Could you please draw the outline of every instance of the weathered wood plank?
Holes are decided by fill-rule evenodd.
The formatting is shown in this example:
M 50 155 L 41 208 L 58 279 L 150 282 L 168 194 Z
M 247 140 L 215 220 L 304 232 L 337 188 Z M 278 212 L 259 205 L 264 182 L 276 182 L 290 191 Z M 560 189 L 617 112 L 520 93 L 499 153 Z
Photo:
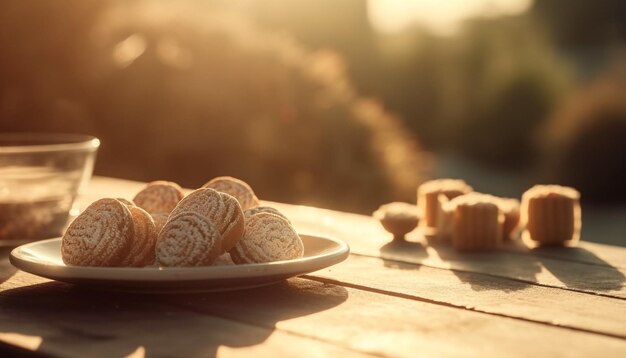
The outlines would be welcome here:
M 331 280 L 336 283 L 360 286 L 404 295 L 476 311 L 528 320 L 585 331 L 590 331 L 622 338 L 626 338 L 626 302 L 610 298 L 527 284 L 522 282 L 468 272 L 459 272 L 367 257 L 352 256 L 346 262 L 311 274 L 305 277 L 317 277 Z
M 302 206 L 296 206 L 275 203 L 272 204 L 285 212 L 300 232 L 334 236 L 347 241 L 350 245 L 352 253 L 442 268 L 474 272 L 548 286 L 626 299 L 626 270 L 609 265 L 592 265 L 576 261 L 574 257 L 570 260 L 534 255 L 529 252 L 524 254 L 501 251 L 486 253 L 457 253 L 449 245 L 435 244 L 427 244 L 425 239 L 417 231 L 407 237 L 412 243 L 400 250 L 390 244 L 391 236 L 383 230 L 379 223 L 370 217 Z M 616 252 L 626 253 L 626 249 L 615 247 Z
M 626 349 L 626 340 L 503 317 L 364 290 L 300 279 L 293 279 L 282 285 L 251 290 L 245 296 L 233 291 L 207 295 L 194 295 L 163 297 L 171 304 L 191 310 L 232 320 L 265 327 L 275 325 L 279 330 L 324 341 L 347 345 L 351 349 L 387 356 L 409 357 L 422 356 L 462 356 L 499 357 L 504 355 L 513 357 L 544 356 L 587 356 L 618 355 Z M 325 310 L 318 310 L 314 315 L 303 315 L 294 313 L 313 306 L 323 305 L 327 300 L 338 300 L 337 296 L 346 296 L 346 301 Z
M 175 307 L 162 301 L 161 296 L 146 296 L 117 293 L 89 291 L 19 272 L 12 279 L 0 285 L 0 341 L 25 349 L 55 356 L 72 357 L 120 357 L 130 355 L 141 356 L 200 357 L 223 356 L 227 357 L 248 356 L 261 357 L 294 356 L 324 357 L 329 356 L 364 356 L 360 353 L 340 346 L 340 342 L 333 344 L 277 330 L 268 318 L 263 325 L 251 325 Z M 310 314 L 329 307 L 322 304 L 292 314 Z M 253 301 L 243 290 L 239 295 Z M 337 304 L 341 302 L 326 300 L 325 304 Z

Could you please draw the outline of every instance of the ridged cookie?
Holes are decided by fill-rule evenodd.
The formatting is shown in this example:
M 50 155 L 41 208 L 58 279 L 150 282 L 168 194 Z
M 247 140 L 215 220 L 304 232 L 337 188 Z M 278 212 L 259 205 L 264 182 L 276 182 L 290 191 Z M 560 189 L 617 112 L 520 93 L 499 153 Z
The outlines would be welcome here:
M 154 264 L 155 260 L 155 247 L 158 233 L 156 229 L 155 224 L 151 216 L 144 210 L 136 206 L 129 207 L 132 217 L 134 233 L 128 253 L 119 265 L 124 266 L 142 267 Z
M 155 224 L 157 234 L 159 233 L 166 223 L 170 214 L 168 213 L 158 212 L 156 213 L 152 213 L 150 214 Z
M 240 204 L 243 211 L 244 210 L 261 205 L 259 201 L 251 187 L 245 182 L 239 179 L 227 176 L 223 176 L 214 178 L 202 186 L 204 188 L 210 188 L 230 195 L 236 198 Z
M 127 206 L 115 199 L 104 198 L 96 201 L 86 208 L 69 226 L 62 238 L 61 253 L 64 264 L 80 266 L 118 266 L 127 255 L 134 235 L 132 216 Z
M 496 202 L 497 198 L 489 195 L 479 194 L 467 194 L 454 199 L 450 202 L 454 208 L 453 215 L 453 226 L 451 238 L 453 247 L 460 251 L 473 251 L 492 250 L 498 248 L 502 241 L 502 225 L 504 221 L 504 215 L 500 210 Z
M 439 195 L 441 194 L 445 195 L 448 200 L 452 199 L 458 196 L 472 192 L 473 188 L 465 183 L 463 180 L 449 179 L 439 179 L 426 182 L 419 186 L 417 193 L 417 203 L 420 210 L 420 214 L 421 222 L 424 226 L 433 228 L 437 227 L 437 216 L 440 210 L 439 203 Z
M 243 212 L 238 201 L 231 195 L 208 188 L 201 188 L 192 192 L 182 200 L 179 203 L 169 216 L 171 217 L 183 212 L 189 211 L 198 213 L 210 220 L 218 229 L 221 235 L 222 239 L 221 245 L 222 253 L 227 251 L 234 247 L 235 243 L 242 237 L 244 231 L 245 221 Z
M 163 228 L 159 234 L 156 245 L 156 257 L 157 263 L 161 266 L 171 267 L 180 266 L 204 266 L 211 265 L 220 254 L 220 243 L 221 239 L 219 231 L 215 225 L 203 215 L 193 212 L 183 212 L 172 217 Z
M 134 204 L 140 207 L 149 213 L 164 212 L 170 213 L 184 196 L 182 189 L 179 185 L 173 182 L 163 181 L 155 181 L 150 183 L 143 189 L 137 193 L 133 200 Z
M 284 219 L 279 216 L 268 213 L 260 213 L 250 217 L 246 223 L 244 236 L 237 242 L 235 246 L 230 252 L 231 257 L 236 264 L 261 263 L 292 259 L 298 258 L 303 256 L 304 249 L 302 241 L 292 226 Z
M 269 213 L 277 215 L 283 218 L 289 222 L 291 224 L 290 220 L 282 213 L 278 210 L 272 207 L 266 206 L 256 206 L 258 207 L 249 208 L 245 210 L 244 211 L 244 215 L 246 220 L 249 220 L 250 217 L 257 214 L 262 213 Z
M 581 210 L 579 201 L 580 193 L 573 188 L 555 185 L 537 185 L 524 193 L 522 197 L 522 208 L 523 222 L 526 224 L 527 234 L 531 239 L 545 245 L 559 245 L 568 242 L 574 242 L 579 239 L 581 227 Z

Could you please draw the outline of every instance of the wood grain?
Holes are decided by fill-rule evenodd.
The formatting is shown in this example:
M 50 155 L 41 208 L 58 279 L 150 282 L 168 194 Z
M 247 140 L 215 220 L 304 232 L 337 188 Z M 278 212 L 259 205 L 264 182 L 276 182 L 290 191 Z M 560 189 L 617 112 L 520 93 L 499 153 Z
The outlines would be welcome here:
M 252 290 L 246 296 L 235 292 L 207 295 L 192 295 L 166 298 L 172 304 L 197 312 L 213 315 L 243 323 L 261 326 L 275 325 L 278 330 L 344 346 L 377 355 L 405 357 L 426 356 L 462 356 L 499 357 L 503 355 L 514 357 L 526 357 L 535 355 L 552 356 L 570 355 L 574 356 L 605 355 L 618 354 L 626 348 L 625 340 L 507 318 L 451 307 L 349 287 L 300 279 L 292 279 L 283 285 Z M 322 304 L 330 297 L 341 295 L 341 290 L 345 290 L 346 299 L 342 303 L 308 316 L 294 313 Z
M 306 278 L 323 278 L 325 282 L 377 290 L 425 301 L 447 305 L 469 310 L 510 317 L 551 325 L 613 336 L 626 339 L 626 302 L 602 296 L 582 294 L 575 292 L 526 284 L 522 282 L 503 279 L 498 277 L 486 276 L 470 272 L 458 272 L 367 257 L 352 256 L 344 263 L 307 275 Z
M 157 295 L 147 296 L 83 290 L 74 286 L 46 280 L 21 272 L 0 286 L 0 341 L 29 350 L 55 356 L 72 357 L 116 357 L 129 356 L 210 357 L 218 354 L 225 357 L 250 356 L 258 357 L 295 356 L 319 357 L 324 356 L 363 356 L 363 354 L 343 347 L 298 335 L 277 330 L 269 315 L 264 325 L 252 325 L 176 307 Z M 326 305 L 320 305 L 301 313 L 314 313 L 316 309 L 327 309 Z M 253 301 L 243 290 L 239 295 Z

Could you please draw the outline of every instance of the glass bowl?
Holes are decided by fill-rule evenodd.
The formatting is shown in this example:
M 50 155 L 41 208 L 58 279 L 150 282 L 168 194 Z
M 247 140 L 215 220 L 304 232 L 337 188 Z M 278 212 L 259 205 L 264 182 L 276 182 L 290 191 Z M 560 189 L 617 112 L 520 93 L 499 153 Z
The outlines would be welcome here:
M 69 215 L 76 215 L 78 209 L 75 205 L 77 196 L 81 193 L 91 177 L 100 141 L 93 136 L 74 134 L 28 133 L 16 133 L 12 134 L 0 134 L 0 246 L 60 236 L 68 221 Z

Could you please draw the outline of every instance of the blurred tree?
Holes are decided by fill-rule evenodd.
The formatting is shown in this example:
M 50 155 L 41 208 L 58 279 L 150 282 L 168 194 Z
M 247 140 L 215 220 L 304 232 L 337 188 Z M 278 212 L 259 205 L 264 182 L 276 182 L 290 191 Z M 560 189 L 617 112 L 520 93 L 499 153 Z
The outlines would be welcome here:
M 552 176 L 553 181 L 574 187 L 581 191 L 583 201 L 590 203 L 615 204 L 626 202 L 626 154 L 626 91 L 626 72 L 624 67 L 618 70 L 611 70 L 602 78 L 580 90 L 578 94 L 572 97 L 562 109 L 557 112 L 547 125 L 546 132 L 537 137 L 542 144 L 547 161 L 545 164 Z
M 462 154 L 467 158 L 495 166 L 512 169 L 524 169 L 535 159 L 532 136 L 567 92 L 572 76 L 569 67 L 551 47 L 541 30 L 535 28 L 533 21 L 525 17 L 509 17 L 494 19 L 478 19 L 467 22 L 459 35 L 451 38 L 435 37 L 417 29 L 396 38 L 397 43 L 389 42 L 381 45 L 383 63 L 389 76 L 389 83 L 381 83 L 382 97 L 389 107 L 399 110 L 408 120 L 408 124 L 427 147 L 437 150 L 451 150 Z
M 259 29 L 238 16 L 220 12 L 193 1 L 186 2 L 112 1 L 90 8 L 81 1 L 67 1 L 62 11 L 53 9 L 55 3 L 44 2 L 43 10 L 29 2 L 0 4 L 0 13 L 6 14 L 5 9 L 27 16 L 31 10 L 48 14 L 45 22 L 26 16 L 8 16 L 0 25 L 0 33 L 26 31 L 29 35 L 24 51 L 4 58 L 0 70 L 9 75 L 23 65 L 21 77 L 0 87 L 0 130 L 69 131 L 89 131 L 103 140 L 95 173 L 141 180 L 169 179 L 194 188 L 216 175 L 233 175 L 250 182 L 262 198 L 364 212 L 370 211 L 386 200 L 413 200 L 415 187 L 421 179 L 419 149 L 399 120 L 383 110 L 377 103 L 360 97 L 353 87 L 340 57 L 328 51 L 310 52 L 284 37 Z M 23 39 L 7 36 L 0 44 L 4 54 Z M 75 118 L 67 121 L 68 112 L 54 112 L 59 103 L 75 112 Z M 55 34 L 53 38 L 33 34 Z M 27 56 L 30 50 L 37 56 Z

